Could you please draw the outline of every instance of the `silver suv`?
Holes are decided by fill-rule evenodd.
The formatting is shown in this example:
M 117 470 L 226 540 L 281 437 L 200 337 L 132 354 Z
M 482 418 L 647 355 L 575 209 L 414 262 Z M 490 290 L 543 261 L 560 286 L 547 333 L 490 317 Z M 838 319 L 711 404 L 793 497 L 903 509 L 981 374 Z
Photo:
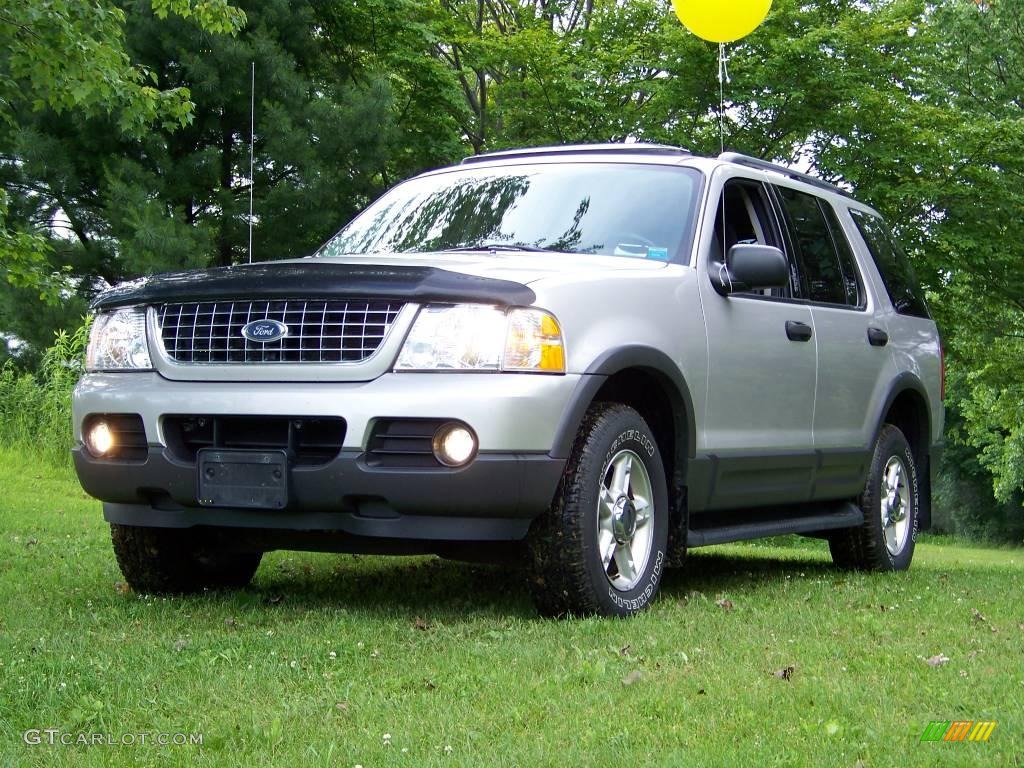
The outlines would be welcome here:
M 157 276 L 114 287 L 97 298 L 87 368 L 74 396 L 75 462 L 83 488 L 101 500 L 122 572 L 138 592 L 181 591 L 245 585 L 268 549 L 438 555 L 520 564 L 541 614 L 631 615 L 652 601 L 667 565 L 680 563 L 688 548 L 794 532 L 826 539 L 838 565 L 869 570 L 907 569 L 918 530 L 929 523 L 930 474 L 943 431 L 942 354 L 938 334 L 905 258 L 878 213 L 837 188 L 790 169 L 731 153 L 707 159 L 673 147 L 632 144 L 523 149 L 477 156 L 397 185 L 308 258 Z

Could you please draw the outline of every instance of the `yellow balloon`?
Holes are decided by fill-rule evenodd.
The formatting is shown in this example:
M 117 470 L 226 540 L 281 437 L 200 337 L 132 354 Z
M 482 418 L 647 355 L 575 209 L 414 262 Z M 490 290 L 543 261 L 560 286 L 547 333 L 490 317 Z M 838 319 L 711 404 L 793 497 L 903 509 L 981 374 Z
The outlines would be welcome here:
M 708 41 L 722 43 L 735 41 L 749 34 L 763 22 L 771 6 L 772 0 L 672 0 L 673 7 L 679 19 L 690 32 Z

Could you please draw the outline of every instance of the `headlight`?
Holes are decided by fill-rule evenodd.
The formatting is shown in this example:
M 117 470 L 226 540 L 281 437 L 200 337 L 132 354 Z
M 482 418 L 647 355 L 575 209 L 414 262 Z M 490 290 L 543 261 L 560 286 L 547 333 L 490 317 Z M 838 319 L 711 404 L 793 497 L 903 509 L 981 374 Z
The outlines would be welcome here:
M 96 317 L 91 327 L 89 344 L 86 357 L 86 368 L 90 371 L 129 370 L 147 370 L 152 368 L 146 338 L 145 308 L 127 308 L 101 314 Z
M 565 356 L 561 330 L 555 318 L 543 310 L 522 308 L 507 310 L 487 305 L 464 304 L 451 306 L 425 306 L 420 312 L 405 342 L 396 364 L 396 370 L 450 370 L 518 371 L 565 373 Z

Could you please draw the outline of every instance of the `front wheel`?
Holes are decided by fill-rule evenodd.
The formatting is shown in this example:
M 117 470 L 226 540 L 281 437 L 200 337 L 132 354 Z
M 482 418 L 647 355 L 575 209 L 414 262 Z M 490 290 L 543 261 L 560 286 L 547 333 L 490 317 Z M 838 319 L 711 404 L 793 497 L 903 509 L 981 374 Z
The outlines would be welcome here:
M 249 583 L 260 564 L 262 553 L 232 551 L 214 532 L 207 529 L 177 529 L 111 524 L 112 543 L 121 570 L 129 586 L 137 593 L 188 593 L 211 589 L 230 589 L 243 587 Z
M 650 428 L 636 410 L 620 404 L 597 403 L 588 410 L 575 441 L 565 473 L 551 509 L 535 522 L 529 537 L 532 594 L 539 613 L 550 616 L 585 615 L 628 616 L 646 607 L 657 592 L 666 562 L 668 519 L 668 497 L 664 466 Z
M 864 514 L 864 522 L 861 526 L 836 532 L 830 539 L 830 549 L 834 562 L 841 567 L 872 571 L 892 571 L 908 569 L 912 560 L 918 531 L 920 506 L 918 472 L 912 451 L 902 432 L 895 425 L 885 424 L 877 440 L 866 484 L 859 501 Z

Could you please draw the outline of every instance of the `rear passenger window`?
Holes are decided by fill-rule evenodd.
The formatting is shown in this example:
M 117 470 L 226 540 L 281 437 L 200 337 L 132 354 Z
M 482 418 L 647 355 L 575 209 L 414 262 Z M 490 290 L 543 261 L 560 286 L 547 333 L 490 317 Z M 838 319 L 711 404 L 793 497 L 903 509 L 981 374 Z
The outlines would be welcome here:
M 888 294 L 896 311 L 901 314 L 925 318 L 930 317 L 923 295 L 908 258 L 900 249 L 884 221 L 877 216 L 852 208 L 850 212 L 877 266 Z
M 866 306 L 866 298 L 862 283 L 852 250 L 833 207 L 829 204 L 822 203 L 822 207 L 826 215 L 842 271 L 846 296 L 846 303 L 851 306 L 862 308 Z
M 801 285 L 804 296 L 814 302 L 859 306 L 859 291 L 851 292 L 847 276 L 842 266 L 829 224 L 818 200 L 815 196 L 785 187 L 777 187 L 786 216 L 801 272 Z M 852 258 L 848 269 L 852 270 Z M 854 271 L 851 276 L 856 280 Z

